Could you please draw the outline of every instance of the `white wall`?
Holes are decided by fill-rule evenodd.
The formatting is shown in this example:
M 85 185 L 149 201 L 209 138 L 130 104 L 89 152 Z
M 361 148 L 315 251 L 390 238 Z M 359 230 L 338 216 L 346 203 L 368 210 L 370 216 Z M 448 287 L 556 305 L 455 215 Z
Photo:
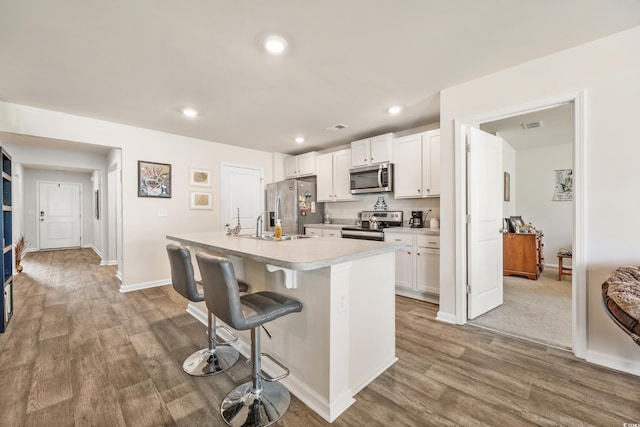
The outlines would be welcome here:
M 37 228 L 39 223 L 38 198 L 38 182 L 76 183 L 81 185 L 81 212 L 82 220 L 81 225 L 82 247 L 93 247 L 95 242 L 94 240 L 93 213 L 93 184 L 91 180 L 91 174 L 87 173 L 32 169 L 24 168 L 23 174 L 24 190 L 24 209 L 23 214 L 25 239 L 31 243 L 30 248 L 38 248 L 38 232 Z M 19 212 L 15 212 L 16 216 Z
M 508 217 L 518 215 L 516 207 L 518 197 L 517 190 L 518 174 L 516 164 L 516 152 L 507 142 L 503 140 L 503 172 L 509 173 L 510 177 L 510 190 L 509 188 L 510 197 L 510 201 L 503 201 L 503 217 L 507 218 Z
M 601 285 L 612 269 L 622 265 L 640 263 L 640 255 L 637 243 L 640 239 L 640 228 L 629 226 L 628 221 L 620 221 L 620 212 L 632 213 L 640 211 L 640 197 L 629 191 L 630 183 L 640 182 L 640 170 L 637 166 L 640 149 L 634 138 L 637 133 L 637 118 L 640 112 L 640 27 L 636 28 L 468 82 L 441 92 L 442 193 L 441 200 L 441 280 L 440 309 L 445 317 L 456 318 L 455 175 L 455 145 L 454 120 L 486 113 L 585 90 L 585 150 L 586 164 L 584 188 L 586 192 L 585 211 L 585 258 L 587 274 L 587 353 L 590 360 L 613 361 L 620 367 L 640 373 L 640 356 L 637 346 L 607 318 L 600 306 Z
M 122 149 L 122 228 L 123 238 L 122 259 L 119 265 L 123 278 L 123 286 L 141 286 L 167 282 L 170 274 L 165 248 L 167 241 L 165 237 L 168 233 L 193 232 L 208 230 L 221 231 L 220 203 L 221 197 L 221 162 L 263 168 L 265 182 L 271 182 L 273 175 L 273 155 L 269 153 L 103 121 L 20 105 L 0 102 L 0 131 L 73 141 Z M 168 199 L 137 197 L 137 169 L 139 160 L 172 164 L 172 197 Z M 212 187 L 214 210 L 189 210 L 188 168 L 204 168 L 212 171 Z M 158 216 L 164 211 L 167 216 Z
M 517 206 L 517 215 L 521 215 L 526 223 L 532 222 L 536 229 L 543 231 L 544 235 L 543 239 L 545 264 L 557 266 L 557 253 L 560 248 L 571 248 L 573 239 L 573 203 L 569 201 L 552 201 L 555 182 L 555 169 L 571 169 L 573 165 L 573 144 L 564 144 L 517 151 L 517 166 L 518 178 L 516 186 L 516 191 L 518 195 Z

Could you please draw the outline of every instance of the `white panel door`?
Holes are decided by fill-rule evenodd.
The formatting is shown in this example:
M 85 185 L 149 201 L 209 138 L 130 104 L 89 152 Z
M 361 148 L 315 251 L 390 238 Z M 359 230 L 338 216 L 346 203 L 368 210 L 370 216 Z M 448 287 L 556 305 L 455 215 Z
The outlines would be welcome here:
M 262 170 L 249 167 L 227 165 L 223 165 L 223 172 L 222 183 L 223 187 L 222 202 L 222 217 L 223 231 L 227 231 L 227 223 L 229 228 L 233 228 L 237 226 L 238 222 L 238 209 L 241 228 L 241 234 L 250 234 L 255 233 L 256 219 L 259 214 L 263 211 L 263 195 Z
M 468 318 L 472 319 L 502 304 L 503 300 L 503 276 L 502 235 L 501 231 L 502 221 L 502 174 L 502 139 L 475 128 L 470 128 L 469 141 L 470 147 L 467 157 L 468 170 L 467 175 L 468 201 L 470 220 L 468 224 L 468 283 L 470 292 L 468 296 Z
M 39 249 L 54 249 L 80 246 L 81 240 L 80 202 L 81 198 L 81 185 L 69 183 L 50 183 L 40 182 L 38 186 L 39 200 Z

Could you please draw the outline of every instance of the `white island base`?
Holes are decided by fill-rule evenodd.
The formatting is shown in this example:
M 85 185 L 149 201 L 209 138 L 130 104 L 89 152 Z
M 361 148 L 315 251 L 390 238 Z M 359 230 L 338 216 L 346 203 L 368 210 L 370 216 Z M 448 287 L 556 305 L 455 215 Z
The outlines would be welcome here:
M 272 337 L 262 332 L 262 351 L 270 354 L 289 368 L 291 374 L 281 382 L 298 398 L 328 422 L 332 422 L 355 401 L 353 396 L 395 362 L 395 253 L 391 251 L 311 270 L 288 270 L 288 282 L 295 281 L 297 288 L 289 290 L 285 285 L 285 273 L 281 271 L 269 272 L 265 263 L 242 257 L 226 255 L 232 260 L 237 276 L 247 281 L 251 292 L 269 290 L 285 294 L 302 302 L 303 310 L 276 320 L 265 325 Z M 233 344 L 246 358 L 250 355 L 250 331 L 238 331 L 239 340 Z M 188 311 L 206 325 L 206 306 L 203 302 L 190 304 Z M 279 373 L 266 359 L 262 367 L 269 373 Z

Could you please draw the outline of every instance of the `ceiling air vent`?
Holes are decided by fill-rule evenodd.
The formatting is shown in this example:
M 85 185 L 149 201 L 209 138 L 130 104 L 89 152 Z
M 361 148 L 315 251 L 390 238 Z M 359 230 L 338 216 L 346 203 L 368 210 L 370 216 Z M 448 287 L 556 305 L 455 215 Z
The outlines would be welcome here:
M 342 123 L 338 123 L 338 124 L 333 125 L 326 128 L 326 130 L 333 132 L 335 132 L 341 130 L 342 130 L 348 127 L 348 125 Z
M 524 129 L 527 130 L 531 129 L 536 128 L 542 127 L 542 123 L 541 121 L 537 121 L 535 122 L 527 123 L 523 123 L 521 124 Z

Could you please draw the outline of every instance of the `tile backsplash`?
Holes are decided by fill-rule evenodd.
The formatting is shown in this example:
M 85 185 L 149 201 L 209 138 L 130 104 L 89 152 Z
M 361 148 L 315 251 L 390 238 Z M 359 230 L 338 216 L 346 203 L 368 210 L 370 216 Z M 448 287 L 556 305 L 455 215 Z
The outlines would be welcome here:
M 383 194 L 375 194 L 356 196 L 355 201 L 325 203 L 325 213 L 329 213 L 332 222 L 347 224 L 355 223 L 359 212 L 366 210 L 374 210 L 374 206 L 378 200 L 379 197 L 383 197 L 389 211 L 403 211 L 403 220 L 407 225 L 412 211 L 421 210 L 426 214 L 430 208 L 432 211 L 430 217 L 435 216 L 440 218 L 440 198 L 411 199 L 394 199 L 391 192 Z M 429 224 L 428 219 L 426 224 L 427 228 Z

